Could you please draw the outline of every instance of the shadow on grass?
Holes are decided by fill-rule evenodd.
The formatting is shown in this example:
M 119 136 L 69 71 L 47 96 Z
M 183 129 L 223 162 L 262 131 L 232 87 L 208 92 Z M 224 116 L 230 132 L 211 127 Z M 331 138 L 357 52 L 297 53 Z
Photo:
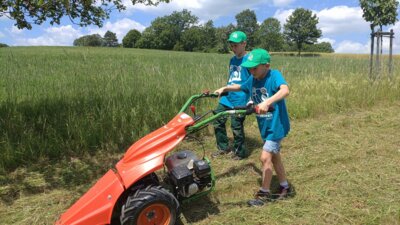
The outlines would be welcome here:
M 255 164 L 256 163 L 249 163 L 238 166 L 235 166 L 230 169 L 226 172 L 216 175 L 216 178 L 217 180 L 225 177 L 229 177 L 234 176 L 239 173 L 243 171 L 246 168 L 251 168 L 261 176 L 262 172 Z
M 262 143 L 261 138 L 255 138 L 247 136 L 246 139 L 246 145 L 248 153 L 249 156 L 253 154 L 254 151 L 256 154 L 260 154 L 262 147 Z
M 182 216 L 183 218 L 176 223 L 176 225 L 180 225 L 187 224 L 183 222 L 185 221 L 189 224 L 191 224 L 205 219 L 209 217 L 209 215 L 215 215 L 220 213 L 219 208 L 218 210 L 217 204 L 211 201 L 208 196 L 199 199 L 195 201 L 186 203 L 182 205 Z

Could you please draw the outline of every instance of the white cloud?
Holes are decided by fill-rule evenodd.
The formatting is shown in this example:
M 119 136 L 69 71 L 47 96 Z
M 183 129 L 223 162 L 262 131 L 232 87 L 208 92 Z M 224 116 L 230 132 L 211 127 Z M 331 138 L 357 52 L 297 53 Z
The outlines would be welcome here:
M 313 11 L 313 14 L 316 14 L 319 19 L 318 28 L 321 29 L 323 37 L 318 40 L 318 42 L 329 42 L 335 48 L 335 52 L 340 53 L 368 53 L 370 50 L 370 44 L 368 43 L 364 44 L 359 42 L 349 40 L 345 40 L 338 42 L 336 38 L 343 35 L 353 35 L 355 36 L 366 35 L 367 39 L 370 31 L 369 25 L 362 17 L 362 9 L 358 7 L 338 6 L 318 11 Z M 290 9 L 286 10 L 276 10 L 274 17 L 280 21 L 283 26 L 286 22 L 287 18 L 294 12 L 294 9 Z
M 371 46 L 371 42 L 370 40 L 363 44 L 363 43 L 356 42 L 348 40 L 338 43 L 335 47 L 335 52 L 340 53 L 355 53 L 370 54 Z M 383 54 L 389 54 L 390 42 L 390 38 L 388 37 L 384 37 L 382 46 L 383 50 Z M 399 54 L 400 52 L 400 40 L 399 40 L 395 38 L 393 39 L 392 48 L 393 54 Z M 387 30 L 393 29 L 395 31 L 400 29 L 400 23 L 399 23 L 395 25 L 390 27 L 389 26 Z M 374 49 L 374 54 L 376 54 L 376 40 L 375 38 Z
M 23 33 L 24 30 L 23 29 L 19 29 L 15 26 L 13 26 L 10 30 L 9 29 L 10 33 L 19 35 L 19 34 Z
M 328 42 L 333 46 L 334 45 L 336 41 L 334 39 L 328 38 L 320 38 L 319 40 L 318 38 L 318 43 L 327 42 Z
M 5 36 L 1 31 L 0 33 L 0 38 L 6 37 Z
M 289 16 L 294 12 L 294 9 L 290 9 L 288 10 L 277 10 L 274 15 L 273 17 L 280 21 L 282 28 L 285 23 L 286 25 L 286 21 Z
M 335 49 L 335 52 L 338 53 L 360 53 L 364 54 L 369 53 L 370 49 L 369 44 L 364 44 L 347 40 L 339 43 Z
M 370 30 L 369 24 L 363 19 L 362 14 L 362 10 L 360 7 L 336 6 L 335 7 L 321 10 L 322 11 L 317 12 L 317 17 L 319 18 L 319 22 L 318 26 L 322 31 L 323 35 L 340 34 L 350 33 L 354 34 L 356 33 L 360 33 L 364 34 Z
M 116 33 L 119 42 L 121 42 L 123 38 L 130 29 L 136 29 L 142 31 L 146 28 L 142 25 L 132 20 L 125 18 L 114 23 L 108 22 L 101 28 L 95 27 L 88 27 L 85 32 L 83 28 L 75 29 L 71 25 L 56 27 L 49 27 L 43 30 L 42 35 L 32 38 L 25 38 L 21 32 L 17 32 L 13 28 L 7 29 L 13 37 L 15 41 L 14 45 L 29 46 L 33 45 L 56 46 L 71 46 L 74 40 L 84 35 L 97 33 L 103 36 L 107 30 Z
M 273 5 L 279 7 L 284 7 L 289 5 L 296 0 L 273 0 Z
M 66 25 L 68 26 L 52 27 L 51 27 L 44 29 L 44 34 L 38 37 L 34 38 L 30 38 L 16 37 L 15 45 L 24 45 L 24 46 L 28 45 L 33 45 L 56 46 L 65 46 L 72 45 L 73 40 L 81 36 L 82 35 L 80 31 L 74 28 L 70 25 Z
M 100 34 L 102 37 L 108 31 L 110 31 L 116 33 L 119 42 L 121 43 L 123 38 L 128 32 L 130 30 L 135 29 L 141 32 L 145 29 L 145 26 L 137 22 L 127 18 L 123 19 L 115 22 L 116 23 L 107 22 L 102 28 L 94 27 L 89 28 L 89 33 L 92 34 Z
M 397 31 L 400 31 L 400 22 L 398 22 L 398 23 L 392 26 L 388 27 L 388 31 L 390 31 L 390 29 L 394 29 L 393 30 L 395 33 L 395 37 L 393 41 L 393 54 L 400 54 L 400 39 L 398 38 L 396 38 L 396 32 Z M 389 38 L 385 38 L 387 42 L 387 44 L 386 46 L 389 46 L 389 40 L 390 40 Z M 400 35 L 398 34 L 397 34 L 398 37 Z M 385 44 L 383 45 L 385 46 Z M 398 33 L 400 32 L 397 32 Z M 389 47 L 388 48 L 389 50 Z
M 313 11 L 313 14 L 316 14 L 319 19 L 318 28 L 322 30 L 322 35 L 330 35 L 350 33 L 364 33 L 369 31 L 369 25 L 362 17 L 362 12 L 361 8 L 357 7 L 340 6 L 336 6 L 328 9 L 324 9 L 320 11 Z M 287 18 L 294 12 L 294 9 L 289 9 L 287 10 L 277 10 L 273 17 L 279 20 L 283 26 L 286 22 Z
M 261 6 L 269 3 L 277 6 L 282 7 L 288 5 L 296 0 L 268 0 L 267 2 L 264 0 L 238 0 L 233 2 L 230 0 L 174 0 L 169 3 L 161 3 L 157 6 L 147 6 L 140 4 L 132 5 L 131 0 L 124 0 L 123 2 L 127 7 L 127 13 L 129 14 L 136 10 L 142 11 L 148 13 L 153 13 L 154 15 L 161 16 L 169 15 L 174 11 L 181 11 L 184 9 L 190 10 L 192 14 L 197 16 L 202 21 L 214 20 L 224 16 L 234 16 L 239 13 L 245 9 L 249 9 L 254 10 Z
M 10 15 L 9 13 L 4 13 L 4 15 L 3 13 L 1 17 L 0 15 L 0 21 L 11 20 L 9 19 Z

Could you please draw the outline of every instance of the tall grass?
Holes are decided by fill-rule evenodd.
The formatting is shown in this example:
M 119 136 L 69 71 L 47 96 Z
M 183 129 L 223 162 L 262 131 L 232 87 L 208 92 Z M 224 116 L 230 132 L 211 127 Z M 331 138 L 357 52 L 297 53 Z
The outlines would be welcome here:
M 227 63 L 230 55 L 127 49 L 58 47 L 13 47 L 0 49 L 0 171 L 4 172 L 40 159 L 57 159 L 95 153 L 100 150 L 123 151 L 134 141 L 169 121 L 188 97 L 205 89 L 213 90 L 225 84 L 227 76 Z M 398 72 L 399 60 L 395 58 L 394 63 L 395 73 L 392 79 L 387 79 L 387 74 L 383 74 L 380 80 L 373 82 L 368 79 L 368 57 L 333 56 L 305 57 L 272 56 L 272 67 L 281 70 L 290 84 L 291 92 L 288 102 L 291 118 L 296 119 L 312 117 L 362 107 L 373 107 L 378 101 L 390 103 L 400 98 L 400 77 Z

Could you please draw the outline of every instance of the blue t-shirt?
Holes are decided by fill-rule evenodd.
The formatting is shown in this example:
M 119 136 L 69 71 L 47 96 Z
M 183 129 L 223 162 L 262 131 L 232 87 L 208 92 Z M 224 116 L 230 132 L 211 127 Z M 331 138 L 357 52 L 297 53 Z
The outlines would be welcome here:
M 283 99 L 273 104 L 274 110 L 273 112 L 269 112 L 266 114 L 260 114 L 256 116 L 261 136 L 263 140 L 278 140 L 284 138 L 288 133 L 290 129 L 290 125 L 289 118 L 285 102 L 285 99 Z M 263 79 L 259 80 L 255 79 L 253 76 L 245 83 L 241 86 L 241 90 L 245 92 L 250 94 L 251 98 L 255 105 L 257 105 L 272 96 L 279 91 L 280 85 L 288 85 L 281 73 L 277 70 L 269 70 L 267 74 Z
M 236 56 L 233 56 L 230 61 L 229 70 L 229 78 L 227 83 L 227 87 L 228 86 L 235 84 L 241 85 L 245 83 L 251 76 L 249 72 L 246 68 L 244 68 L 240 67 L 241 63 L 247 60 L 248 55 L 245 55 L 245 56 L 241 58 L 237 58 Z M 245 106 L 248 101 L 249 97 L 249 95 L 244 92 L 240 91 L 241 92 L 230 92 L 225 96 L 221 97 L 219 102 L 223 105 L 232 108 L 236 106 Z

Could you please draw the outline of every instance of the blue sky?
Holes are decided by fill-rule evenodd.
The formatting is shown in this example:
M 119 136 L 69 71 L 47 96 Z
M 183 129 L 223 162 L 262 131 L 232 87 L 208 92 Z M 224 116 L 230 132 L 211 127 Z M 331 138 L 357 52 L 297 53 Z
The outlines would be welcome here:
M 74 40 L 80 36 L 97 33 L 103 36 L 107 29 L 117 34 L 119 43 L 130 29 L 136 29 L 142 31 L 151 24 L 152 20 L 159 16 L 169 15 L 174 11 L 189 10 L 200 19 L 200 24 L 212 19 L 216 27 L 228 25 L 230 23 L 236 24 L 235 15 L 247 8 L 255 11 L 259 23 L 270 17 L 274 17 L 280 21 L 282 26 L 294 10 L 300 7 L 312 10 L 319 18 L 318 26 L 322 31 L 323 35 L 319 41 L 327 41 L 331 43 L 337 53 L 368 53 L 370 44 L 370 30 L 369 25 L 362 17 L 362 11 L 357 0 L 172 0 L 169 4 L 162 3 L 157 6 L 132 5 L 130 0 L 123 0 L 128 9 L 122 12 L 114 11 L 101 29 L 95 26 L 81 27 L 75 25 L 68 19 L 64 19 L 60 25 L 51 26 L 47 23 L 33 26 L 32 30 L 19 30 L 14 26 L 14 22 L 5 17 L 0 17 L 0 43 L 5 43 L 11 46 L 49 45 L 56 46 L 71 46 Z M 393 28 L 398 37 L 400 33 L 400 21 L 393 26 L 384 27 L 385 32 Z M 394 43 L 394 54 L 400 54 L 400 38 L 395 38 Z M 383 47 L 386 53 L 389 45 L 387 40 Z

